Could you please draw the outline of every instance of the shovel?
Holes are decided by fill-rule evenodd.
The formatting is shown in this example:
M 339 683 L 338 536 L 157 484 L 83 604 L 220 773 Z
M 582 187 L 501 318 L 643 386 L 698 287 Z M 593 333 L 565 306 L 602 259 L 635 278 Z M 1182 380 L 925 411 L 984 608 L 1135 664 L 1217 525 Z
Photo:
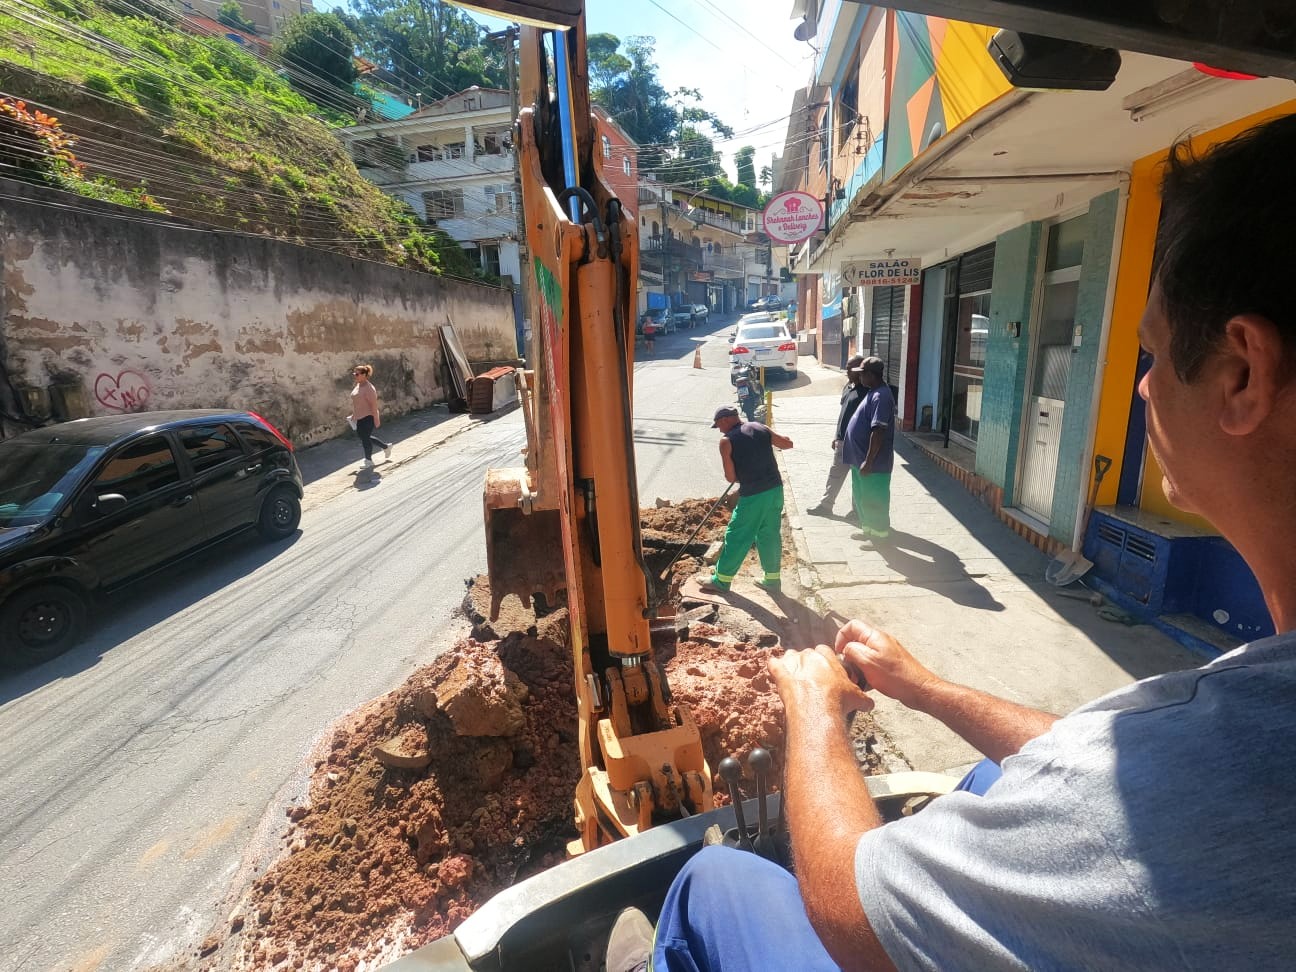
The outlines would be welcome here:
M 1046 569 L 1045 578 L 1050 584 L 1059 587 L 1064 587 L 1076 581 L 1086 574 L 1093 566 L 1092 562 L 1085 558 L 1078 549 L 1072 549 L 1062 553 L 1051 562 Z M 1094 474 L 1080 532 L 1080 545 L 1083 545 L 1091 513 L 1095 503 L 1098 490 L 1112 463 L 1111 458 L 1101 455 L 1094 455 Z
M 693 541 L 702 528 L 718 508 L 733 488 L 736 483 L 730 483 L 706 514 L 698 523 L 693 532 L 658 576 L 658 581 L 664 581 L 671 568 Z

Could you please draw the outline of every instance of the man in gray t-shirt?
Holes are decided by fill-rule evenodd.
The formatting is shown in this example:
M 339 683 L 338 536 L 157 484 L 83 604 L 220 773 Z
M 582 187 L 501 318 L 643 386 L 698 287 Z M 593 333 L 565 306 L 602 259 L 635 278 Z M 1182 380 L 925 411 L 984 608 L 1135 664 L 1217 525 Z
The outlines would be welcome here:
M 1150 678 L 1059 718 L 940 679 L 885 633 L 857 620 L 842 627 L 834 647 L 786 653 L 770 665 L 786 710 L 786 802 L 797 876 L 747 853 L 711 847 L 693 857 L 669 890 L 656 931 L 652 961 L 654 971 L 730 969 L 971 969 L 1271 970 L 1296 967 L 1296 829 L 1289 820 L 1296 753 L 1296 291 L 1288 280 L 1296 259 L 1296 185 L 1289 173 L 1296 151 L 1296 115 L 1263 124 L 1197 159 L 1186 145 L 1174 148 L 1164 178 L 1155 275 L 1139 335 L 1152 364 L 1137 389 L 1146 402 L 1148 438 L 1173 504 L 1208 518 L 1242 555 L 1259 580 L 1278 633 L 1195 670 Z M 856 767 L 846 732 L 848 714 L 873 705 L 860 684 L 940 721 L 1002 767 L 1002 777 L 981 796 L 952 793 L 912 818 L 884 826 Z M 1219 273 L 1223 258 L 1249 272 Z

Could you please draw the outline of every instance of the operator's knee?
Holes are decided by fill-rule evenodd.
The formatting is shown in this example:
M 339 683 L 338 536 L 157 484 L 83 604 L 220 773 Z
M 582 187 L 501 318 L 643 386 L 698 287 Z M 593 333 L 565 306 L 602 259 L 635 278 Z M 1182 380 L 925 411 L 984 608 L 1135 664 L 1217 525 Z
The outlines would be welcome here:
M 816 972 L 836 969 L 808 923 L 795 878 L 784 869 L 752 853 L 714 845 L 695 854 L 677 876 L 669 890 L 657 926 L 652 969 L 656 972 L 721 972 L 757 969 L 794 969 Z

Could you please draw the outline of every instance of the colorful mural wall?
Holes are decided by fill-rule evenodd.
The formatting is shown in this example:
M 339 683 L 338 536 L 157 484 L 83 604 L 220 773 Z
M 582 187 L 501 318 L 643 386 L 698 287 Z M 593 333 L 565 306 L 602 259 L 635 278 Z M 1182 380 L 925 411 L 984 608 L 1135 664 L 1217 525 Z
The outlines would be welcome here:
M 890 180 L 924 151 L 981 108 L 1010 90 L 1010 85 L 986 49 L 994 28 L 897 11 L 894 15 L 890 53 L 892 82 L 885 135 L 884 180 Z

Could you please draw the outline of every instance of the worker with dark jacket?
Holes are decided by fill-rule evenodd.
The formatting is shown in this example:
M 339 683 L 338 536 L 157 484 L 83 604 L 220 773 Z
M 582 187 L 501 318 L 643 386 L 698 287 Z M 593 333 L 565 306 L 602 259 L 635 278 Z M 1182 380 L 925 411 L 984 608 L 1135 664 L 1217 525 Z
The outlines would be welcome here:
M 832 446 L 834 457 L 827 476 L 823 494 L 816 505 L 807 510 L 808 515 L 831 516 L 836 498 L 846 480 L 851 467 L 844 462 L 843 447 L 849 423 L 867 391 L 862 382 L 862 373 L 858 370 L 866 358 L 862 355 L 855 355 L 849 359 L 846 366 L 847 380 L 841 393 L 839 412 Z
M 719 448 L 726 480 L 739 485 L 739 499 L 732 513 L 721 552 L 710 581 L 703 589 L 727 591 L 751 548 L 755 544 L 764 574 L 760 584 L 768 590 L 779 591 L 781 584 L 781 519 L 785 492 L 772 448 L 789 449 L 794 446 L 790 439 L 759 423 L 742 421 L 736 408 L 727 404 L 715 410 L 713 426 L 723 433 Z

